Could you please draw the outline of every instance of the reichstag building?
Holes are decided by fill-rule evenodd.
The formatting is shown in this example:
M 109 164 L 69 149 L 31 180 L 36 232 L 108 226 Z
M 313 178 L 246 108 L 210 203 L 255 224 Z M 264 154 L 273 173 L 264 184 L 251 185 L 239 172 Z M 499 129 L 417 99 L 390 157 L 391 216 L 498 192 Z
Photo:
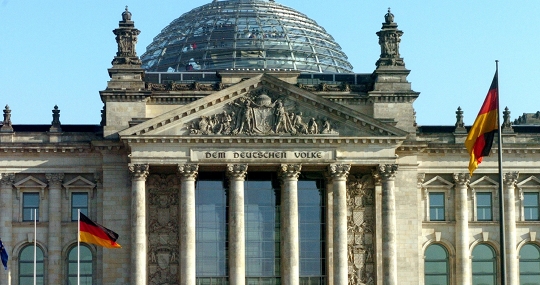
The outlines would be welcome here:
M 540 113 L 531 113 L 512 119 L 509 110 L 501 110 L 504 165 L 503 181 L 499 181 L 497 160 L 488 159 L 470 176 L 468 169 L 469 156 L 463 144 L 470 126 L 463 125 L 463 111 L 457 109 L 455 126 L 417 126 L 414 103 L 421 93 L 412 89 L 400 44 L 403 35 L 392 12 L 381 11 L 382 25 L 371 44 L 380 46 L 380 58 L 373 58 L 375 68 L 364 73 L 354 73 L 345 53 L 323 27 L 301 13 L 271 0 L 216 0 L 187 12 L 170 23 L 139 56 L 135 49 L 139 33 L 130 10 L 119 11 L 119 24 L 104 40 L 116 41 L 118 49 L 108 69 L 110 79 L 98 93 L 103 103 L 102 120 L 94 125 L 63 125 L 58 106 L 52 110 L 52 124 L 21 125 L 11 121 L 11 113 L 23 112 L 5 107 L 0 132 L 0 235 L 10 257 L 9 269 L 0 273 L 0 285 L 33 285 L 34 245 L 36 241 L 36 284 L 77 284 L 77 210 L 120 235 L 121 249 L 106 249 L 85 243 L 80 246 L 80 284 L 116 284 L 151 285 L 180 284 L 221 285 L 334 284 L 338 285 L 501 284 L 502 262 L 510 284 L 540 284 L 540 201 Z M 504 244 L 499 229 L 501 199 L 504 204 Z M 37 210 L 37 236 L 34 240 L 33 210 Z M 501 182 L 504 195 L 498 195 Z

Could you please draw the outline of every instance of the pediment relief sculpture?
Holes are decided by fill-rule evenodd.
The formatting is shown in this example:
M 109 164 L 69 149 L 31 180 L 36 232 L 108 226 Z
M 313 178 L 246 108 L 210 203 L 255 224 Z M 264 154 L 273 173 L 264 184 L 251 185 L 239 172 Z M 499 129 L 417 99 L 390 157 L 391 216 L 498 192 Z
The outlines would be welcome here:
M 224 107 L 223 112 L 207 116 L 202 116 L 190 122 L 188 126 L 191 135 L 273 135 L 277 134 L 281 135 L 285 134 L 290 135 L 336 135 L 340 134 L 336 130 L 336 123 L 332 122 L 327 118 L 321 117 L 312 111 L 306 114 L 299 109 L 296 103 L 281 96 L 271 96 L 268 91 L 262 89 L 251 93 L 228 104 Z

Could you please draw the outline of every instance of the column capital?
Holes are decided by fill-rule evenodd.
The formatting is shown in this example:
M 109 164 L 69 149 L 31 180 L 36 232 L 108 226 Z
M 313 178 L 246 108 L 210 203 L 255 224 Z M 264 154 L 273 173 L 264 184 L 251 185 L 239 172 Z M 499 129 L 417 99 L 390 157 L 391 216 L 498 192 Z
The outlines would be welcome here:
M 282 179 L 293 179 L 297 180 L 300 174 L 301 168 L 302 168 L 301 164 L 282 164 L 280 165 L 279 174 Z
M 133 178 L 136 179 L 146 180 L 147 177 L 149 173 L 149 164 L 130 164 L 129 166 L 129 170 L 131 173 Z
M 470 174 L 468 173 L 453 173 L 453 178 L 455 183 L 459 186 L 466 186 L 470 181 Z
M 393 180 L 395 179 L 395 175 L 398 169 L 398 165 L 396 164 L 381 164 L 376 167 L 376 168 L 373 175 L 377 180 Z
M 233 179 L 244 180 L 247 173 L 248 165 L 249 164 L 227 164 L 227 176 L 231 179 Z
M 334 179 L 346 179 L 349 174 L 349 173 L 351 166 L 350 164 L 330 164 L 328 167 L 328 174 Z
M 519 176 L 519 172 L 515 171 L 517 172 L 508 172 L 504 173 L 504 175 L 503 182 L 508 185 L 512 185 L 516 183 Z
M 45 176 L 48 182 L 49 186 L 51 186 L 60 187 L 64 177 L 64 174 L 62 173 L 46 173 Z
M 198 174 L 198 164 L 180 164 L 182 165 L 178 165 L 178 171 L 183 179 L 189 179 L 187 178 L 195 179 Z
M 13 173 L 0 173 L 0 186 L 12 186 L 14 182 L 15 178 L 15 174 Z

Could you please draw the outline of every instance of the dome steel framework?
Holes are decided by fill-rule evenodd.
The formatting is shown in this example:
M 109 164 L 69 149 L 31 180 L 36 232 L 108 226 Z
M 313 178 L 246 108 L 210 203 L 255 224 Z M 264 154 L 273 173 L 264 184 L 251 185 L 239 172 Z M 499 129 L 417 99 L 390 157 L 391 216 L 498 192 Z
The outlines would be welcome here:
M 144 67 L 147 71 L 160 72 L 168 71 L 173 72 L 195 70 L 256 69 L 266 69 L 295 70 L 314 73 L 352 73 L 352 67 L 342 49 L 322 27 L 302 13 L 272 1 L 250 0 L 241 0 L 215 1 L 191 10 L 173 21 L 157 35 L 141 57 Z

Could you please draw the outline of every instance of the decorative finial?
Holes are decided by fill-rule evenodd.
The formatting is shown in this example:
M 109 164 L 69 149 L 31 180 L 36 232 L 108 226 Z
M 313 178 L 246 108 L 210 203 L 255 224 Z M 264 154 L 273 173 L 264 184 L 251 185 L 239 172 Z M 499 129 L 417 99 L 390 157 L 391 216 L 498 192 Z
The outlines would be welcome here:
M 131 21 L 131 16 L 132 16 L 131 12 L 129 12 L 127 4 L 125 7 L 125 11 L 122 14 L 122 18 L 124 22 L 129 21 Z
M 394 15 L 391 12 L 390 6 L 388 9 L 388 13 L 385 16 L 385 21 L 388 25 L 389 24 L 393 23 L 394 19 Z
M 455 133 L 467 133 L 463 119 L 464 119 L 463 112 L 460 106 L 459 106 L 456 112 L 456 121 L 455 128 L 456 126 Z
M 503 116 L 502 131 L 506 133 L 513 133 L 513 131 L 512 124 L 510 120 L 510 116 L 511 112 L 509 110 L 506 106 L 503 112 Z
M 7 132 L 11 132 L 13 131 L 11 119 L 10 120 L 11 115 L 11 111 L 8 105 L 6 105 L 4 110 L 3 111 L 3 118 L 2 126 L 0 129 L 0 131 Z

